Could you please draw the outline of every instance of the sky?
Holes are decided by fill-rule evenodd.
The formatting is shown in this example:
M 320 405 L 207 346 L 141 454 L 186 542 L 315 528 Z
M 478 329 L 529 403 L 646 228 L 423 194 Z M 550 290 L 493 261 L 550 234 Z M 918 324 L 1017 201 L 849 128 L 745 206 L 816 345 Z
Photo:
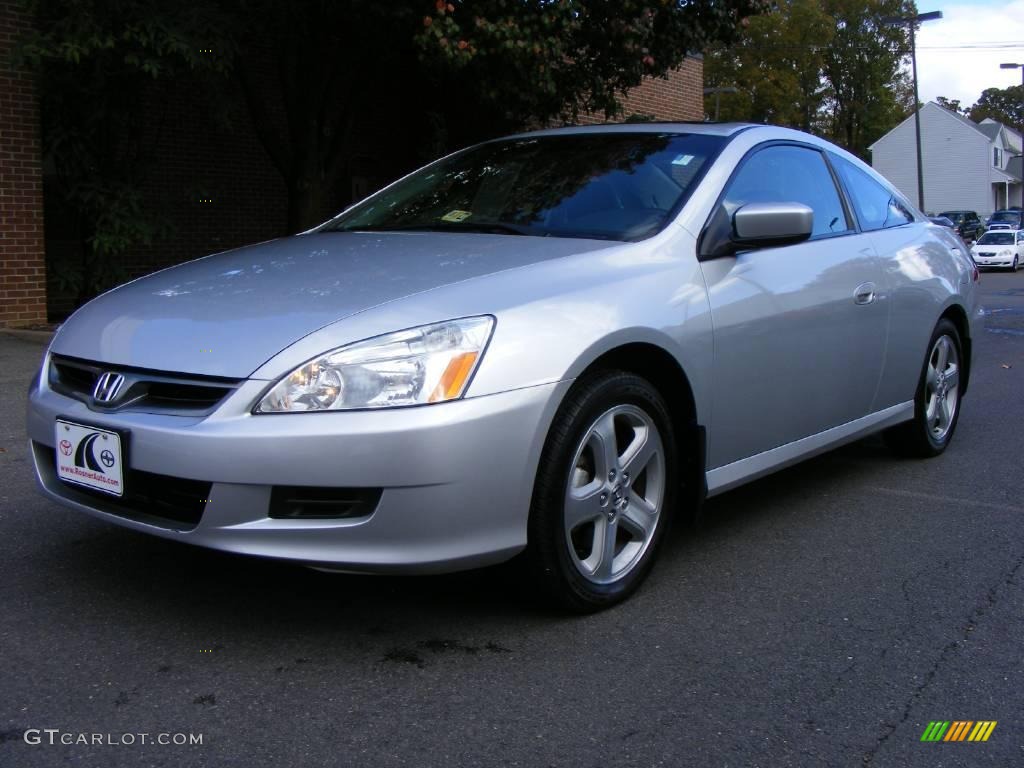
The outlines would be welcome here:
M 917 36 L 917 56 L 920 99 L 925 103 L 939 96 L 960 100 L 963 106 L 972 106 L 985 88 L 1021 85 L 1021 70 L 1001 70 L 999 64 L 1005 62 L 1024 63 L 1024 0 L 960 0 L 956 2 L 917 0 L 919 12 L 942 11 L 943 19 L 922 23 Z

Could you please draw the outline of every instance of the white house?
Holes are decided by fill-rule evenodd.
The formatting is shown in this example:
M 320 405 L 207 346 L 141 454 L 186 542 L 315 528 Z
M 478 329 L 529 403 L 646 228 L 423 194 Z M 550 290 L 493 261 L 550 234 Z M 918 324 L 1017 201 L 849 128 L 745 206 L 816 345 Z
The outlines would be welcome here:
M 924 211 L 936 213 L 947 210 L 973 210 L 985 217 L 997 209 L 1022 205 L 1022 137 L 1017 131 L 990 119 L 978 123 L 929 101 L 920 109 L 922 159 L 924 183 Z M 914 203 L 918 202 L 917 170 L 914 119 L 913 114 L 870 146 L 873 167 L 890 181 Z

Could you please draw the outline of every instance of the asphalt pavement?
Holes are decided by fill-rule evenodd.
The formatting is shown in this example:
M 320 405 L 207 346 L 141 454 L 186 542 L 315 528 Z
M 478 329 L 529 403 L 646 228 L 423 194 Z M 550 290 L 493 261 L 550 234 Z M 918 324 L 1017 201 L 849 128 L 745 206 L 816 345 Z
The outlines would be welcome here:
M 362 577 L 317 573 L 299 567 L 192 548 L 123 530 L 48 502 L 36 494 L 24 437 L 24 391 L 44 349 L 36 343 L 0 333 L 0 766 L 303 766 L 766 766 L 1010 766 L 1024 762 L 1024 282 L 1024 273 L 982 275 L 989 315 L 954 443 L 942 457 L 928 461 L 896 459 L 876 436 L 713 499 L 702 530 L 676 529 L 647 585 L 627 604 L 597 615 L 568 618 L 543 609 L 514 588 L 509 568 L 437 577 Z M 921 742 L 926 727 L 934 721 L 997 721 L 986 743 Z M 142 744 L 146 740 L 201 738 L 202 744 Z

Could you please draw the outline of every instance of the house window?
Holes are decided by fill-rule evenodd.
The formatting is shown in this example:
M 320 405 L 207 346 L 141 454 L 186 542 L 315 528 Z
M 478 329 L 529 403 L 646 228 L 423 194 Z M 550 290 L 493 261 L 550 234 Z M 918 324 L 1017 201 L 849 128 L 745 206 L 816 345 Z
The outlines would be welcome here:
M 997 147 L 993 147 L 993 165 L 998 168 L 1001 167 L 1001 150 Z

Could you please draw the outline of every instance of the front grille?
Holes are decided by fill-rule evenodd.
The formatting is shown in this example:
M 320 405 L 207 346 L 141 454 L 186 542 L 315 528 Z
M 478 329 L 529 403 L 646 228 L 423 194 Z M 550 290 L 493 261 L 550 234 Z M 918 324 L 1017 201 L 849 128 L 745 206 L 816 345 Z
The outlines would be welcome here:
M 364 517 L 374 513 L 383 491 L 379 488 L 349 488 L 274 486 L 272 490 L 269 516 L 273 518 L 294 519 L 342 519 Z
M 108 513 L 139 521 L 180 530 L 190 530 L 199 524 L 212 487 L 210 482 L 191 480 L 126 468 L 124 476 L 124 495 L 117 497 L 79 485 L 64 482 L 57 479 L 55 454 L 50 447 L 35 443 L 36 459 L 43 463 L 59 488 L 62 496 Z
M 239 384 L 241 380 L 218 377 L 180 374 L 120 366 L 111 366 L 71 357 L 52 355 L 48 375 L 49 386 L 55 391 L 85 403 L 90 409 L 101 412 L 109 412 L 125 410 L 195 416 L 209 415 Z M 125 379 L 116 398 L 109 403 L 97 403 L 92 396 L 98 377 L 107 372 L 121 374 Z

